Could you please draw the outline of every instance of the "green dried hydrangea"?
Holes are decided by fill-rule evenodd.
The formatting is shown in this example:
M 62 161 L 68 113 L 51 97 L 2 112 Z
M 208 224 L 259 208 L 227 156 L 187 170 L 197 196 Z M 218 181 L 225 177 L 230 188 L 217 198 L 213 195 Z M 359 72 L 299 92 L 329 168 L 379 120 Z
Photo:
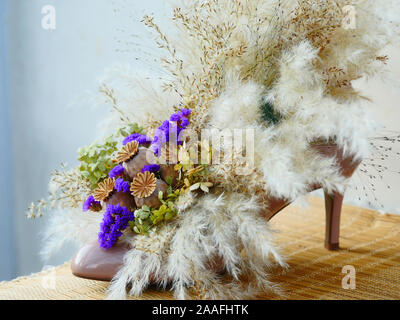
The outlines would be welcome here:
M 161 190 L 158 196 L 162 204 L 158 209 L 154 209 L 147 206 L 143 206 L 143 207 L 135 211 L 135 220 L 128 223 L 133 231 L 139 234 L 147 235 L 150 229 L 154 226 L 164 221 L 169 221 L 177 215 L 178 211 L 176 207 L 175 203 L 180 194 L 179 189 L 174 192 L 170 192 L 164 200 L 162 191 Z
M 99 182 L 106 178 L 107 178 L 109 171 L 117 165 L 117 164 L 112 161 L 114 153 L 118 150 L 118 145 L 121 139 L 126 137 L 131 134 L 135 133 L 144 134 L 143 130 L 138 124 L 129 124 L 127 127 L 120 129 L 114 134 L 104 139 L 103 143 L 95 142 L 93 144 L 83 147 L 78 150 L 78 159 L 80 162 L 79 171 L 82 176 L 90 183 L 90 187 L 92 190 L 96 188 Z

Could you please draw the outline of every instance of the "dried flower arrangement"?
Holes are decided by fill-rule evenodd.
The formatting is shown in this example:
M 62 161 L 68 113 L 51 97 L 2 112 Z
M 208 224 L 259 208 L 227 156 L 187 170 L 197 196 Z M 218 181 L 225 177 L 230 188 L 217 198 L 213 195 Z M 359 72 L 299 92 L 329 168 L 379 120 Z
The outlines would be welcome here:
M 109 298 L 125 298 L 127 285 L 131 287 L 129 294 L 140 295 L 150 283 L 156 281 L 162 286 L 171 283 L 177 297 L 232 298 L 254 297 L 260 290 L 276 290 L 276 286 L 268 280 L 268 267 L 276 264 L 286 266 L 273 241 L 273 235 L 262 213 L 267 210 L 271 197 L 292 200 L 307 193 L 309 185 L 318 184 L 328 191 L 343 191 L 348 180 L 339 173 L 332 158 L 323 157 L 311 149 L 309 145 L 317 140 L 332 141 L 357 159 L 365 158 L 369 151 L 368 137 L 375 127 L 373 120 L 359 102 L 366 98 L 352 87 L 352 80 L 383 73 L 386 59 L 380 52 L 398 33 L 398 26 L 386 14 L 400 9 L 397 1 L 385 0 L 314 0 L 210 0 L 186 2 L 172 11 L 177 33 L 174 37 L 165 34 L 149 15 L 142 22 L 154 32 L 158 47 L 167 54 L 159 60 L 168 75 L 161 85 L 130 75 L 126 68 L 122 71 L 124 80 L 137 83 L 135 97 L 118 86 L 101 85 L 99 92 L 110 101 L 114 114 L 112 127 L 124 128 L 101 144 L 95 144 L 80 151 L 81 167 L 65 172 L 54 172 L 49 203 L 57 203 L 63 210 L 53 217 L 47 232 L 44 254 L 49 254 L 69 239 L 84 243 L 97 238 L 101 247 L 107 249 L 119 241 L 130 245 L 121 268 L 114 278 L 109 290 Z M 195 160 L 199 156 L 209 159 L 218 154 L 216 147 L 203 140 L 187 139 L 188 131 L 200 137 L 203 129 L 251 129 L 257 139 L 254 148 L 254 166 L 249 170 L 239 156 L 244 148 L 221 154 L 236 160 L 200 164 Z M 355 29 L 346 27 L 347 16 L 344 8 L 349 6 L 357 12 Z M 43 200 L 31 208 L 32 215 L 39 215 L 47 202 Z M 118 138 L 123 138 L 120 148 Z

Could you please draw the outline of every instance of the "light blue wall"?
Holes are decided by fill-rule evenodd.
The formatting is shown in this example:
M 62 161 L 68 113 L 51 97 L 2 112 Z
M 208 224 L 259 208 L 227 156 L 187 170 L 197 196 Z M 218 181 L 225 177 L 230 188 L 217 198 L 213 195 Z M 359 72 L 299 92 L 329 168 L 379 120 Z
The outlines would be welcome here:
M 0 233 L 0 261 L 2 269 L 5 261 L 17 260 L 17 275 L 24 275 L 42 270 L 43 264 L 38 253 L 42 247 L 41 234 L 48 218 L 28 220 L 24 212 L 32 201 L 46 197 L 48 183 L 51 171 L 59 167 L 61 162 L 67 162 L 71 166 L 77 165 L 76 154 L 78 147 L 90 143 L 98 136 L 99 130 L 98 125 L 107 114 L 105 110 L 93 109 L 93 101 L 88 101 L 86 91 L 96 89 L 97 79 L 110 67 L 115 63 L 135 63 L 135 52 L 123 50 L 127 47 L 119 41 L 123 38 L 132 39 L 131 35 L 143 33 L 145 29 L 140 21 L 145 13 L 163 14 L 165 4 L 164 0 L 150 0 L 143 2 L 131 0 L 0 0 L 1 9 L 8 3 L 7 23 L 0 23 L 8 26 L 9 90 L 2 87 L 5 93 L 9 92 L 11 116 L 3 117 L 3 112 L 0 117 L 1 127 L 0 141 L 2 149 L 5 142 L 8 152 L 0 152 L 0 157 L 9 156 L 11 140 L 14 169 L 11 175 L 10 158 L 0 159 L 2 189 L 5 182 L 8 193 L 1 192 L 1 215 L 0 228 L 8 233 Z M 56 10 L 56 30 L 44 30 L 41 25 L 42 15 L 41 10 L 44 5 L 53 5 Z M 76 248 L 68 247 L 47 263 L 53 265 L 60 264 L 71 258 Z M 3 205 L 12 206 L 10 180 L 14 185 L 14 203 L 15 237 L 12 241 L 11 210 Z M 127 4 L 129 8 L 113 4 L 117 2 Z M 0 272 L 0 281 L 6 279 L 5 273 Z M 4 224 L 3 217 L 7 214 L 8 223 Z M 7 268 L 15 268 L 14 263 Z
M 8 17 L 9 34 L 10 96 L 12 122 L 11 126 L 14 163 L 15 222 L 17 275 L 25 275 L 42 270 L 43 265 L 39 253 L 42 247 L 41 233 L 47 222 L 47 217 L 30 220 L 26 218 L 25 212 L 31 202 L 46 197 L 49 178 L 52 171 L 59 168 L 62 162 L 67 162 L 71 167 L 77 165 L 76 152 L 79 146 L 90 143 L 98 133 L 97 125 L 104 116 L 104 111 L 93 109 L 84 97 L 86 90 L 95 88 L 97 78 L 107 66 L 115 62 L 115 49 L 112 44 L 114 40 L 111 0 L 8 0 L 10 13 Z M 41 21 L 43 16 L 41 12 L 42 7 L 49 4 L 56 8 L 56 30 L 46 30 L 42 28 Z M 71 258 L 76 248 L 68 247 L 46 263 L 54 265 L 60 264 Z
M 9 92 L 8 74 L 9 76 L 7 51 L 6 47 L 7 43 L 7 29 L 6 19 L 8 12 L 7 1 L 0 1 L 0 166 L 1 170 L 0 179 L 0 268 L 0 280 L 7 280 L 15 277 L 16 273 L 15 240 L 13 194 L 13 181 L 11 137 L 11 118 L 8 92 Z

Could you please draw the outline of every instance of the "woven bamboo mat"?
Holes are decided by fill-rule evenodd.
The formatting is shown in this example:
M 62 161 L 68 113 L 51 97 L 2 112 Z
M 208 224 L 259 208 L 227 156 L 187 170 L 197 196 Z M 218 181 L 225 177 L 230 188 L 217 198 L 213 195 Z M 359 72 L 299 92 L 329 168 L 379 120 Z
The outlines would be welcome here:
M 325 226 L 323 200 L 312 197 L 309 208 L 305 209 L 290 206 L 273 219 L 272 224 L 278 231 L 277 242 L 288 258 L 289 268 L 285 273 L 280 270 L 273 270 L 271 280 L 281 285 L 286 296 L 279 296 L 269 293 L 261 294 L 260 299 L 400 299 L 400 216 L 390 215 L 382 215 L 373 211 L 348 206 L 344 207 L 341 226 L 341 251 L 330 252 L 323 248 L 323 243 Z M 75 278 L 71 273 L 68 264 L 27 277 L 19 278 L 10 282 L 0 283 L 0 299 L 104 299 L 108 283 Z M 347 275 L 341 272 L 344 266 L 353 266 L 355 271 L 355 289 L 343 289 L 341 280 Z M 172 299 L 171 293 L 148 289 L 141 299 Z

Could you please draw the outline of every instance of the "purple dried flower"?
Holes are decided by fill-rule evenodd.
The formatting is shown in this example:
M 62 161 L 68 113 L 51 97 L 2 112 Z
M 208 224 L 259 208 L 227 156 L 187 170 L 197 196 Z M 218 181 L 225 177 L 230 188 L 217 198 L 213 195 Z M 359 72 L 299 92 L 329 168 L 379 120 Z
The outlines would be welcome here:
M 118 165 L 112 169 L 109 173 L 109 177 L 112 178 L 117 178 L 115 177 L 123 176 L 124 174 L 124 169 L 122 165 Z
M 115 187 L 114 187 L 117 192 L 125 192 L 125 193 L 129 192 L 130 186 L 129 182 L 125 181 L 121 178 L 119 178 L 115 180 Z
M 140 135 L 141 134 L 135 133 L 133 134 L 132 134 L 128 136 L 123 140 L 122 144 L 124 145 L 128 144 L 128 143 L 133 141 L 137 139 Z
M 101 209 L 101 203 L 95 200 L 93 196 L 94 195 L 90 195 L 86 200 L 83 205 L 83 209 L 82 207 L 83 212 L 86 212 L 90 210 L 96 211 L 100 211 Z
M 136 140 L 140 145 L 147 144 L 151 143 L 152 141 L 152 139 L 144 135 L 139 136 Z
M 191 114 L 192 110 L 190 109 L 182 109 L 181 112 L 184 117 L 187 117 Z
M 125 145 L 129 143 L 129 142 L 136 141 L 141 145 L 146 144 L 148 144 L 152 142 L 151 138 L 148 137 L 144 135 L 136 133 L 133 134 L 128 136 L 123 140 L 122 144 Z
M 161 126 L 158 128 L 164 131 L 167 131 L 169 127 L 169 121 L 167 120 L 165 120 Z
M 177 113 L 176 113 L 170 116 L 170 121 L 172 121 L 177 122 L 181 120 L 182 116 L 183 115 L 179 112 Z
M 122 231 L 127 228 L 129 221 L 134 221 L 134 214 L 124 207 L 118 206 L 108 205 L 105 213 L 103 217 L 103 220 L 100 226 L 101 230 L 98 235 L 99 244 L 101 248 L 107 249 L 111 248 L 122 235 Z
M 160 166 L 156 164 L 150 164 L 152 165 L 148 165 L 144 166 L 144 168 L 140 171 L 143 173 L 147 171 L 152 172 L 154 173 L 159 171 L 160 170 Z
M 175 139 L 176 144 L 179 145 L 184 142 L 179 140 L 179 136 L 182 130 L 184 130 L 188 127 L 190 123 L 187 118 L 191 113 L 191 109 L 182 109 L 181 111 L 174 114 L 170 116 L 170 121 L 166 120 L 158 129 L 156 129 L 154 138 L 151 147 L 153 151 L 156 156 L 160 156 L 161 150 L 164 145 L 172 139 Z
M 161 155 L 161 145 L 156 144 L 152 144 L 151 148 L 154 154 L 158 157 Z
M 188 119 L 187 118 L 183 118 L 181 121 L 180 126 L 185 129 L 187 128 L 190 123 Z

